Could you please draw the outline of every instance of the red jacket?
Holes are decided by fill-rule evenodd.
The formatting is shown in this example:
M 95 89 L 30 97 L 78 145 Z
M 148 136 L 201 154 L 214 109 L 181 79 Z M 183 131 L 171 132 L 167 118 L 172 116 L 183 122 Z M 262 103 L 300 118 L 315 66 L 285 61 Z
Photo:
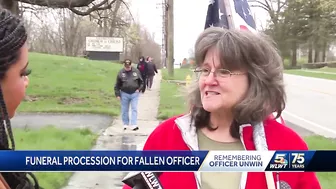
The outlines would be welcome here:
M 144 150 L 190 150 L 190 145 L 186 144 L 184 135 L 181 131 L 181 127 L 177 124 L 176 120 L 181 118 L 180 116 L 169 119 L 161 123 L 150 135 L 145 143 Z M 292 130 L 272 119 L 269 119 L 264 122 L 264 127 L 267 145 L 269 150 L 309 150 L 303 139 Z M 197 175 L 191 172 L 165 172 L 159 178 L 164 189 L 200 189 L 197 185 Z M 321 187 L 315 173 L 311 172 L 280 172 L 279 176 L 281 183 L 285 182 L 290 185 L 290 189 L 321 189 Z M 245 187 L 239 189 L 268 189 L 266 182 L 265 173 L 257 172 L 247 172 L 246 183 L 244 179 Z M 243 127 L 241 134 L 241 138 L 246 150 L 256 150 L 253 140 L 253 132 L 251 124 Z M 125 185 L 122 189 L 129 189 L 131 188 Z M 274 181 L 276 181 L 276 173 L 273 174 Z

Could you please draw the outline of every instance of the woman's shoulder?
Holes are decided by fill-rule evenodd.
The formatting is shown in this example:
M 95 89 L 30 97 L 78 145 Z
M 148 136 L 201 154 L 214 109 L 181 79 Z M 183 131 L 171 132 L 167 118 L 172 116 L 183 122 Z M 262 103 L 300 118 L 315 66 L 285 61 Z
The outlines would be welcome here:
M 265 131 L 268 144 L 270 149 L 283 150 L 306 150 L 309 148 L 308 147 L 302 136 L 287 125 L 280 123 L 277 121 L 273 119 L 269 119 L 264 122 L 265 127 Z

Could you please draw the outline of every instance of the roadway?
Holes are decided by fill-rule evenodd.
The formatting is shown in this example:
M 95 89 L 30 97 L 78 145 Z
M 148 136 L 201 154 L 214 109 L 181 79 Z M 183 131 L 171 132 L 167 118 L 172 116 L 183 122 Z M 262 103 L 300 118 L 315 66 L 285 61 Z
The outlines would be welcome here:
M 330 80 L 307 77 L 285 74 L 284 79 L 286 87 L 287 99 L 287 103 L 285 111 L 283 113 L 283 118 L 289 122 L 289 126 L 293 124 L 309 130 L 315 133 L 323 136 L 328 137 L 336 138 L 336 81 Z

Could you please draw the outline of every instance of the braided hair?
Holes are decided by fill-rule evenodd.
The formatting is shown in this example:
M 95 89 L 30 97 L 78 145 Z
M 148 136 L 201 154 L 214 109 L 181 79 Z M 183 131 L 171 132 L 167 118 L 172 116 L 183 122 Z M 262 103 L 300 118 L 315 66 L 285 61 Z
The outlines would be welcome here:
M 4 78 L 6 73 L 10 66 L 16 63 L 19 57 L 21 48 L 25 43 L 27 39 L 27 33 L 23 23 L 20 19 L 6 9 L 0 8 L 0 81 Z M 6 106 L 3 95 L 2 89 L 0 84 L 0 150 L 15 150 L 15 143 L 12 130 L 11 125 Z M 11 172 L 1 173 L 1 174 L 11 189 L 40 189 L 36 177 L 31 173 Z M 28 176 L 32 177 L 32 180 L 28 178 Z

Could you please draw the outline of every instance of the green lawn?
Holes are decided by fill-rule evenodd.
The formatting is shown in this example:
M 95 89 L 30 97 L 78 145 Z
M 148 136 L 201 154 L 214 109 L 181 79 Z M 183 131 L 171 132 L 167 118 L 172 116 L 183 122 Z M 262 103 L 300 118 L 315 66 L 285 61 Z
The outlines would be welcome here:
M 333 68 L 325 67 L 318 70 L 320 71 L 327 72 L 336 73 L 336 68 Z
M 163 81 L 161 84 L 160 99 L 159 114 L 158 119 L 164 119 L 181 114 L 186 113 L 186 108 L 185 101 L 181 87 L 173 83 L 168 83 Z M 315 150 L 336 150 L 336 140 L 329 139 L 319 136 L 309 136 L 304 138 L 308 145 L 310 149 Z M 334 189 L 336 185 L 336 173 L 327 172 L 329 173 L 317 173 L 319 179 L 322 185 L 322 189 Z
M 41 129 L 32 130 L 26 129 L 14 129 L 14 133 L 16 144 L 18 150 L 88 150 L 92 148 L 98 136 L 87 129 L 62 130 L 52 126 L 48 126 Z M 43 188 L 50 189 L 59 189 L 67 183 L 72 174 L 71 172 L 39 172 L 35 174 L 38 179 L 40 184 Z
M 29 77 L 30 81 L 27 94 L 33 101 L 26 101 L 21 104 L 18 111 L 25 112 L 72 112 L 95 113 L 100 113 L 112 115 L 119 115 L 119 103 L 114 96 L 114 92 L 113 89 L 117 73 L 122 66 L 122 65 L 109 62 L 99 61 L 93 61 L 82 58 L 67 57 L 34 53 L 30 53 L 29 62 L 29 68 L 32 69 L 32 73 Z
M 336 80 L 336 68 L 323 68 L 319 69 L 313 69 L 305 71 L 303 70 L 285 70 L 285 73 L 297 75 L 311 77 L 320 78 L 325 79 Z M 329 72 L 333 73 L 335 74 L 319 73 L 314 73 L 314 71 Z M 311 71 L 313 72 L 308 72 Z
M 159 119 L 163 120 L 176 115 L 183 113 L 187 110 L 183 94 L 184 93 L 183 88 L 174 83 L 170 83 L 163 81 L 161 82 L 160 91 L 160 102 L 158 115 L 158 119 Z
M 162 72 L 162 78 L 165 80 L 178 80 L 185 81 L 188 74 L 189 75 L 192 77 L 194 76 L 194 72 L 190 69 L 186 69 L 186 68 L 184 69 L 174 69 L 174 77 L 172 77 L 168 76 L 168 72 L 167 69 L 163 69 L 161 70 Z

